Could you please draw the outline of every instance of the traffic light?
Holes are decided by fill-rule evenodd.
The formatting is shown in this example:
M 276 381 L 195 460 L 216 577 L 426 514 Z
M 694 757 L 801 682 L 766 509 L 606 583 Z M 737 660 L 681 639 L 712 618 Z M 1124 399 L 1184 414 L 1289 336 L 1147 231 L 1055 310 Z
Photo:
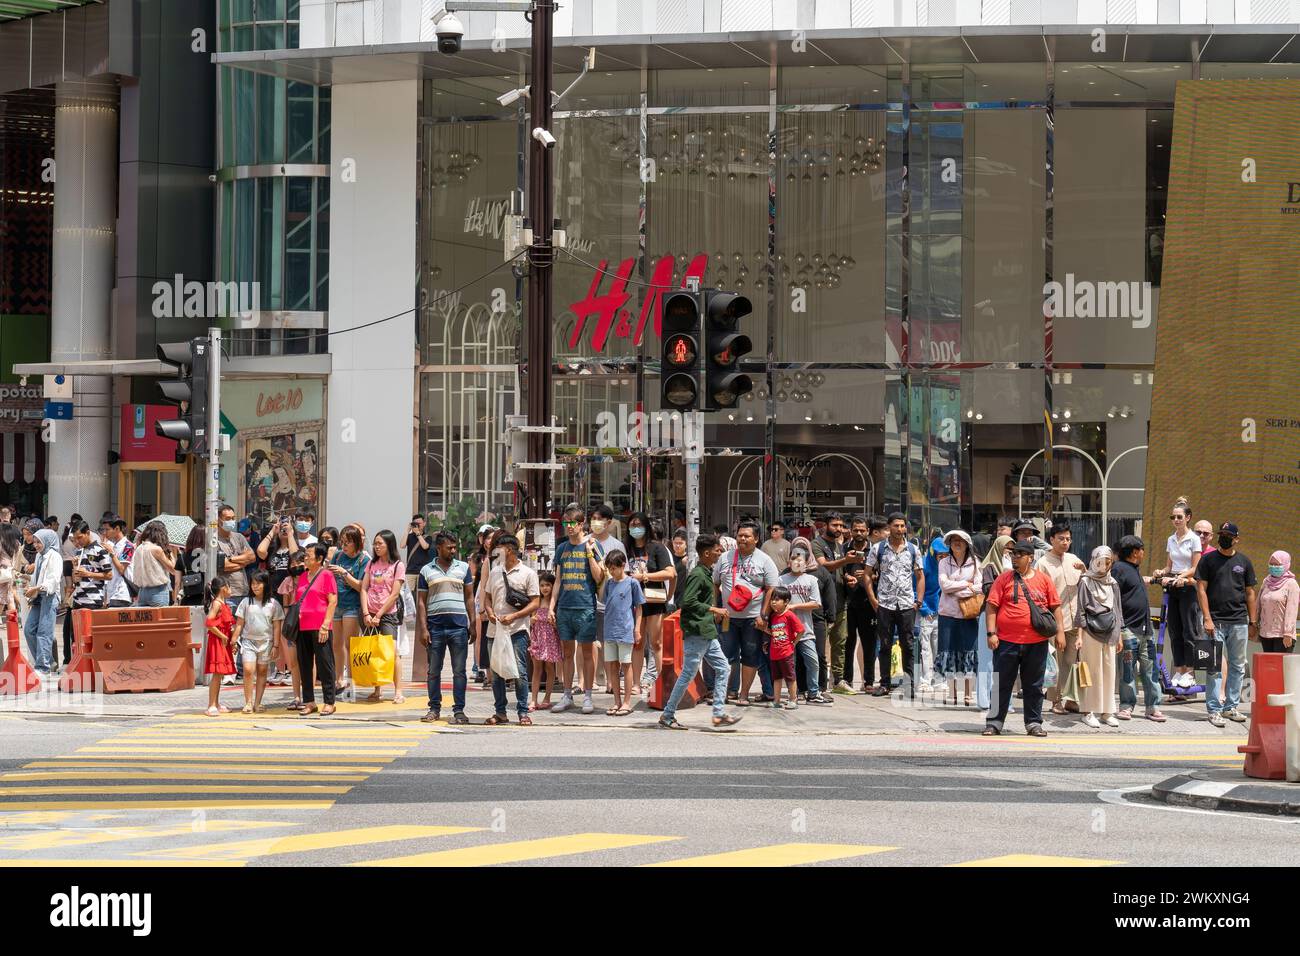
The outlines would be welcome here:
M 663 302 L 661 322 L 662 359 L 661 382 L 661 408 L 665 410 L 694 411 L 699 409 L 699 359 L 701 327 L 700 301 L 695 292 L 679 291 L 667 295 Z
M 705 312 L 706 317 L 704 375 L 705 383 L 703 399 L 700 406 L 703 410 L 712 411 L 735 408 L 741 398 L 754 388 L 751 377 L 738 371 L 740 357 L 753 350 L 751 338 L 739 331 L 740 321 L 752 312 L 752 303 L 745 297 L 738 294 L 709 289 L 705 294 L 706 301 Z
M 156 422 L 156 434 L 186 445 L 178 450 L 178 459 L 183 452 L 205 457 L 208 451 L 207 416 L 209 378 L 209 340 L 202 336 L 188 341 L 157 344 L 157 354 L 160 361 L 176 367 L 179 377 L 174 380 L 160 380 L 159 387 L 166 399 L 181 406 L 180 419 Z

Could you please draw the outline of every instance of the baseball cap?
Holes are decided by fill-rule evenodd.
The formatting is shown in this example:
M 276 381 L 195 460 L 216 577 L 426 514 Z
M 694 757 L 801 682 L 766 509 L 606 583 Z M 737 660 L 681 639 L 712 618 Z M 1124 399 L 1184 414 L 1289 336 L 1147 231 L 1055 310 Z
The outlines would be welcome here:
M 495 526 L 489 523 L 484 523 L 478 530 L 477 534 L 482 534 L 492 530 L 495 530 Z
M 1013 553 L 1033 555 L 1036 550 L 1033 544 L 1028 541 L 1020 541 L 1014 543 L 1009 550 Z
M 1235 537 L 1240 535 L 1238 527 L 1235 523 L 1229 522 L 1224 522 L 1219 528 L 1219 533 L 1224 534 L 1229 534 Z

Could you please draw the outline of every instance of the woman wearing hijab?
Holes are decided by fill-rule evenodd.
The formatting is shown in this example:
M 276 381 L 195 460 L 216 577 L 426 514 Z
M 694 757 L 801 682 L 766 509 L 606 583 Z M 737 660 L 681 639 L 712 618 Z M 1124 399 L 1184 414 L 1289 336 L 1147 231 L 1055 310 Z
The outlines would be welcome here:
M 1084 712 L 1083 723 L 1097 730 L 1103 723 L 1110 727 L 1119 727 L 1119 722 L 1113 711 L 1117 687 L 1117 653 L 1121 648 L 1122 612 L 1119 584 L 1111 574 L 1115 556 L 1109 547 L 1101 546 L 1093 550 L 1088 568 L 1080 578 L 1075 625 L 1079 630 L 1076 645 L 1080 662 L 1086 663 L 1091 673 L 1091 686 L 1081 689 L 1080 709 Z
M 993 704 L 992 694 L 993 652 L 988 646 L 985 614 L 979 614 L 976 646 L 977 656 L 976 700 L 978 708 L 988 710 Z M 981 578 L 981 589 L 986 599 L 998 576 L 1011 568 L 1009 549 L 1013 543 L 1010 535 L 1001 535 L 996 538 L 979 567 Z M 1009 708 L 1008 713 L 1013 712 L 1013 708 Z
M 1279 550 L 1270 555 L 1268 575 L 1260 591 L 1259 604 L 1260 625 L 1258 634 L 1264 651 L 1274 653 L 1290 653 L 1295 643 L 1297 618 L 1300 613 L 1300 586 L 1291 570 L 1291 557 L 1288 552 Z
M 58 534 L 52 530 L 43 528 L 34 533 L 36 552 L 35 567 L 25 595 L 29 602 L 28 616 L 24 624 L 24 632 L 35 668 L 40 677 L 49 679 L 53 668 L 54 626 L 62 585 L 63 558 Z

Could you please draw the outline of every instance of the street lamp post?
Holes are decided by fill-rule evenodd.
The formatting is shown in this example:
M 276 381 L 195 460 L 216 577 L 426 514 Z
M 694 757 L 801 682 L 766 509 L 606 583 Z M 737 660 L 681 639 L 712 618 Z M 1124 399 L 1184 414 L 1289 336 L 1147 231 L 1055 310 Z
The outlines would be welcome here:
M 551 425 L 553 402 L 553 298 L 554 148 L 535 135 L 528 138 L 528 206 L 532 229 L 532 243 L 528 250 L 527 335 L 528 374 L 527 379 L 527 424 L 535 428 Z M 532 71 L 530 95 L 531 111 L 530 126 L 534 129 L 551 129 L 553 70 L 552 62 L 554 0 L 536 0 L 531 16 L 532 26 L 531 49 Z M 550 494 L 550 470 L 535 467 L 527 473 L 528 517 L 546 518 Z M 550 435 L 536 429 L 528 434 L 529 462 L 548 463 Z

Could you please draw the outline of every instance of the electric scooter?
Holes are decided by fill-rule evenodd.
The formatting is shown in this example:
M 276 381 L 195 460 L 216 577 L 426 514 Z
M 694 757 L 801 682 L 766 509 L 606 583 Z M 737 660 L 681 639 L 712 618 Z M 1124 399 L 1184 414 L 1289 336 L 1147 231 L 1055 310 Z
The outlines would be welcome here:
M 1168 593 L 1164 592 L 1156 644 L 1156 666 L 1162 691 L 1167 697 L 1167 702 L 1176 703 L 1190 703 L 1197 694 L 1203 694 L 1206 688 L 1203 684 L 1195 683 L 1189 687 L 1175 686 L 1172 682 L 1173 675 L 1165 666 L 1162 653 L 1166 628 L 1169 616 L 1169 600 Z

